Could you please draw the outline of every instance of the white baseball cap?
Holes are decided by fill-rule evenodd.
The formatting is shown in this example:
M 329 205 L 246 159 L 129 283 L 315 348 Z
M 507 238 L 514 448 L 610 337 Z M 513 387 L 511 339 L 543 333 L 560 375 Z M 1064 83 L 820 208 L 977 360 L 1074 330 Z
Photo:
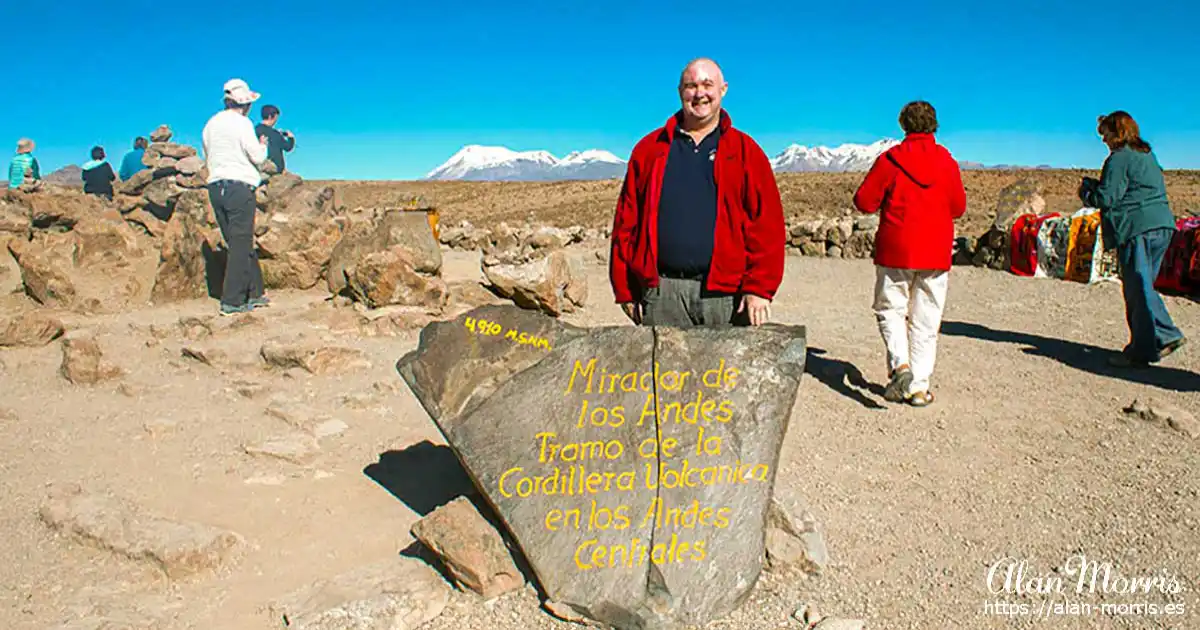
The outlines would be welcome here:
M 244 80 L 238 79 L 231 79 L 224 84 L 224 96 L 232 100 L 239 105 L 243 105 L 251 103 L 261 97 L 259 93 L 251 91 L 248 85 Z

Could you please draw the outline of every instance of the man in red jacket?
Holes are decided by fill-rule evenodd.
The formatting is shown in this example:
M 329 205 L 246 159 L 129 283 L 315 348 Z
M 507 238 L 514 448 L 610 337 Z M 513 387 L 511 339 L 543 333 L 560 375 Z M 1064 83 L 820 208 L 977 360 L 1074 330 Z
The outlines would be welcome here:
M 662 126 L 644 137 L 634 146 L 615 213 L 610 258 L 610 279 L 616 301 L 636 325 L 696 326 L 759 325 L 769 320 L 771 302 L 782 279 L 786 237 L 780 196 L 769 159 L 748 135 L 735 128 L 721 104 L 728 87 L 720 68 L 711 59 L 697 59 L 685 66 L 678 88 L 682 108 Z
M 876 286 L 873 306 L 886 348 L 890 382 L 885 391 L 886 400 L 924 406 L 934 401 L 929 389 L 935 362 L 937 340 L 948 287 L 948 272 L 951 266 L 955 219 L 965 214 L 966 198 L 958 162 L 933 138 L 938 126 L 935 110 L 928 102 L 918 101 L 905 105 L 898 120 L 907 137 L 878 158 L 856 193 L 853 201 L 859 211 L 871 213 L 882 210 L 875 242 Z

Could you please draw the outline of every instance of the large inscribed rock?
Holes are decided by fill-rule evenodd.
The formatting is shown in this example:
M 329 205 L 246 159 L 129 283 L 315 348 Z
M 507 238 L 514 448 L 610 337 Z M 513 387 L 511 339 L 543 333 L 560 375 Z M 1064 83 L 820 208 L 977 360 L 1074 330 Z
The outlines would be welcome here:
M 734 610 L 748 595 L 764 566 L 764 535 L 779 453 L 805 364 L 805 328 L 771 325 L 755 328 L 689 329 L 626 326 L 580 329 L 516 306 L 489 306 L 473 310 L 452 321 L 433 323 L 422 332 L 419 348 L 398 361 L 399 370 L 519 544 L 548 597 L 586 617 L 623 629 L 672 629 L 708 623 Z

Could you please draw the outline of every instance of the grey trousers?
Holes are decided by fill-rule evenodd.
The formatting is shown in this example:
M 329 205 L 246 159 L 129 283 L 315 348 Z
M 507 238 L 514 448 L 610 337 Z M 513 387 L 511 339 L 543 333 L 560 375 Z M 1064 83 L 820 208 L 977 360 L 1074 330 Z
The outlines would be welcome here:
M 736 294 L 712 292 L 704 288 L 702 279 L 683 279 L 660 277 L 658 286 L 645 290 L 642 301 L 643 311 L 642 325 L 684 327 L 702 326 L 706 327 L 749 326 L 748 313 L 736 313 L 742 297 Z

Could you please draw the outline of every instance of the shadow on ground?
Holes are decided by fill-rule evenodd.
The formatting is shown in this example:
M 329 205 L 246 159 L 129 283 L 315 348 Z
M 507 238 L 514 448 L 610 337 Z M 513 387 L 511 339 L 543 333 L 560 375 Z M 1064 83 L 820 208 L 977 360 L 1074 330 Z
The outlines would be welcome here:
M 1022 350 L 1026 354 L 1050 358 L 1070 367 L 1094 374 L 1180 392 L 1200 392 L 1200 375 L 1189 371 L 1158 365 L 1141 368 L 1116 368 L 1108 365 L 1107 360 L 1115 351 L 1087 344 L 1026 333 L 994 329 L 978 324 L 955 321 L 944 321 L 941 328 L 941 334 L 958 336 L 999 343 L 1010 343 L 1028 346 Z M 1191 349 L 1190 345 L 1185 347 L 1179 352 L 1186 352 Z
M 489 503 L 476 488 L 473 481 L 449 446 L 437 445 L 425 440 L 402 450 L 394 450 L 381 453 L 378 462 L 365 466 L 363 473 L 411 509 L 420 517 L 425 517 L 436 509 L 460 497 L 464 497 L 471 501 L 479 512 L 502 536 L 517 567 L 531 584 L 544 596 L 535 574 L 511 532 Z M 401 555 L 425 560 L 453 583 L 454 576 L 438 556 L 417 540 L 402 551 Z
M 881 398 L 885 390 L 883 386 L 869 382 L 857 367 L 846 361 L 823 357 L 827 352 L 823 349 L 816 347 L 809 347 L 806 362 L 805 371 L 831 389 L 869 409 L 885 409 L 884 405 L 866 395 L 863 389 Z
M 421 517 L 461 496 L 469 497 L 478 505 L 474 484 L 451 449 L 444 445 L 435 445 L 427 440 L 401 450 L 388 451 L 381 454 L 378 461 L 365 467 L 364 473 Z

